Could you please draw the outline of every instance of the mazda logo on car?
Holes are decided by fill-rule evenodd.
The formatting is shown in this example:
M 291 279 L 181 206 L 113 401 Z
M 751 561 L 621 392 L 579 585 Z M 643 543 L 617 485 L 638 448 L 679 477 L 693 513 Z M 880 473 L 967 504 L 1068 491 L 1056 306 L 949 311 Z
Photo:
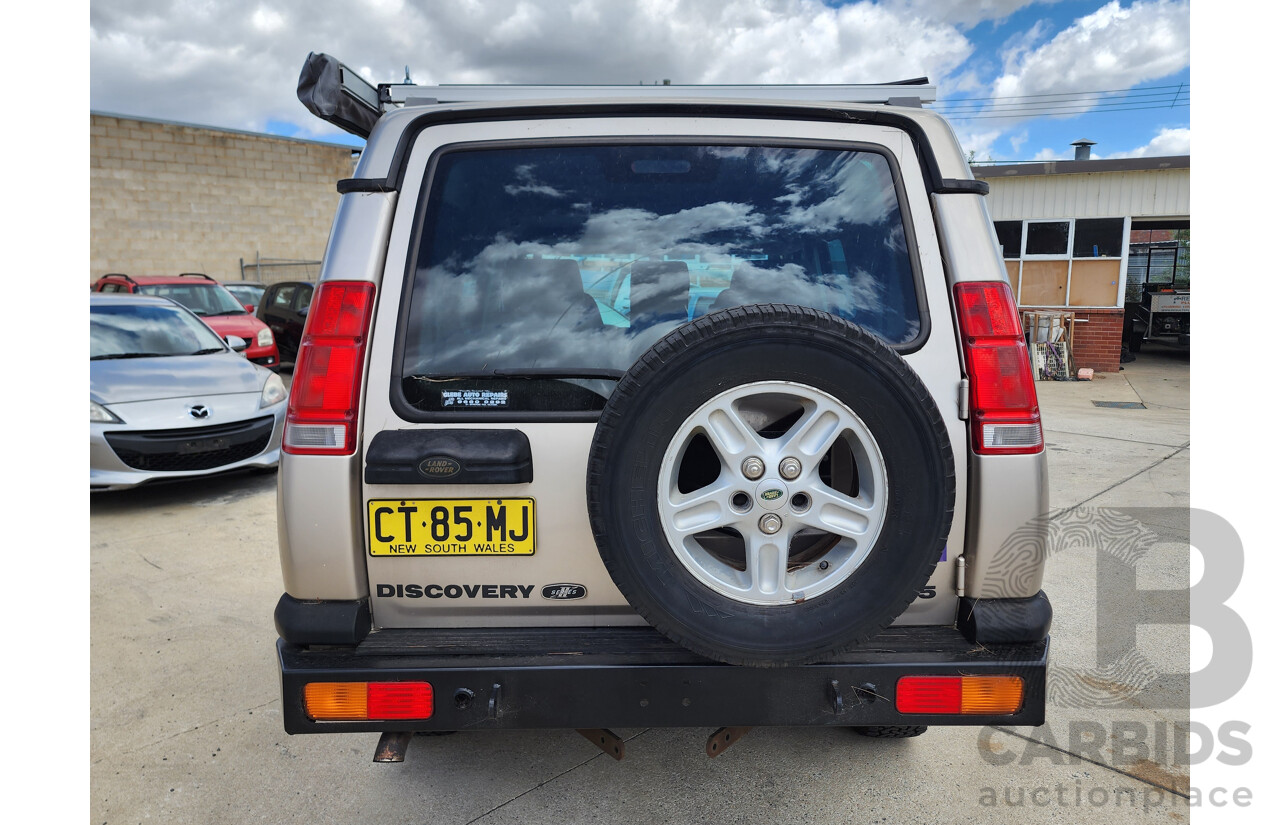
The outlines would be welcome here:
M 207 419 L 210 414 L 211 410 L 203 404 L 197 404 L 187 408 L 187 410 L 189 415 L 193 418 L 199 420 Z

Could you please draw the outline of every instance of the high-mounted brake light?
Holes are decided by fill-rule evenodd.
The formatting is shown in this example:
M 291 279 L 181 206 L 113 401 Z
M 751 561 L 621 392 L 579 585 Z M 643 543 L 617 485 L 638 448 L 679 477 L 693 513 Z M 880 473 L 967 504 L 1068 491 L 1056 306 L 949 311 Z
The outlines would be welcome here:
M 355 450 L 357 416 L 362 369 L 373 304 L 374 286 L 367 282 L 326 281 L 320 284 L 311 305 L 297 356 L 286 419 L 283 448 L 289 454 L 351 455 Z
M 974 452 L 988 455 L 1037 453 L 1043 451 L 1043 439 L 1037 398 L 1027 350 L 1016 305 L 1008 284 L 1001 282 L 968 282 L 955 285 L 957 312 L 970 386 L 969 411 Z
M 962 714 L 1005 715 L 1016 713 L 1023 706 L 1024 680 L 1016 676 L 908 676 L 899 679 L 896 688 L 895 706 L 900 713 L 927 714 Z
M 307 714 L 313 719 L 331 721 L 429 719 L 434 710 L 433 686 L 427 682 L 317 682 L 304 685 L 303 700 Z

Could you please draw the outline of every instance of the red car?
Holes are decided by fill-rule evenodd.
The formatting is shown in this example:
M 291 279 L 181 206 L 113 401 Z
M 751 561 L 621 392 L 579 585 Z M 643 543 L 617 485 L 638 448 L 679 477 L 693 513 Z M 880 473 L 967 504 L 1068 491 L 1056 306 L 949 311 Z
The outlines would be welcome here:
M 244 354 L 249 360 L 262 366 L 276 368 L 279 364 L 279 353 L 273 334 L 267 325 L 244 309 L 243 305 L 215 280 L 201 273 L 184 273 L 178 276 L 131 276 L 113 273 L 98 279 L 91 288 L 94 292 L 116 292 L 155 295 L 168 298 L 186 307 L 199 317 L 221 337 L 238 336 L 250 344 Z

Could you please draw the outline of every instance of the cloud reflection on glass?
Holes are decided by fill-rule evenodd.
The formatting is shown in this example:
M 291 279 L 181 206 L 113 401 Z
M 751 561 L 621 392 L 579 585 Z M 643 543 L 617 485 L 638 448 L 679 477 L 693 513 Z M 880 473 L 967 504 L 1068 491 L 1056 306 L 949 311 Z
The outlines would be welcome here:
M 838 314 L 892 343 L 907 343 L 919 335 L 919 308 L 892 171 L 886 158 L 873 152 L 757 146 L 607 145 L 450 151 L 439 158 L 423 221 L 421 250 L 415 273 L 403 375 L 468 375 L 535 370 L 626 370 L 655 340 L 693 318 L 728 306 L 767 302 L 795 303 Z

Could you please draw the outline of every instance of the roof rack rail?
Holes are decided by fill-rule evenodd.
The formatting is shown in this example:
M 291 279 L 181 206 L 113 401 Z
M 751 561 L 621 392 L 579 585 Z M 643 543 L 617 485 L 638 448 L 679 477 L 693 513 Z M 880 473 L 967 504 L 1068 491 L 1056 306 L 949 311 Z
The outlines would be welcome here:
M 352 69 L 326 54 L 309 53 L 298 81 L 298 97 L 307 109 L 318 117 L 360 137 L 367 138 L 380 115 L 397 107 L 448 103 L 603 97 L 639 100 L 660 100 L 672 98 L 709 98 L 881 104 L 918 107 L 936 100 L 936 88 L 923 77 L 882 84 L 753 85 L 444 85 L 422 86 L 410 83 L 371 85 Z
M 179 274 L 179 277 L 197 277 L 216 282 L 213 278 L 204 273 L 194 272 L 183 272 Z

